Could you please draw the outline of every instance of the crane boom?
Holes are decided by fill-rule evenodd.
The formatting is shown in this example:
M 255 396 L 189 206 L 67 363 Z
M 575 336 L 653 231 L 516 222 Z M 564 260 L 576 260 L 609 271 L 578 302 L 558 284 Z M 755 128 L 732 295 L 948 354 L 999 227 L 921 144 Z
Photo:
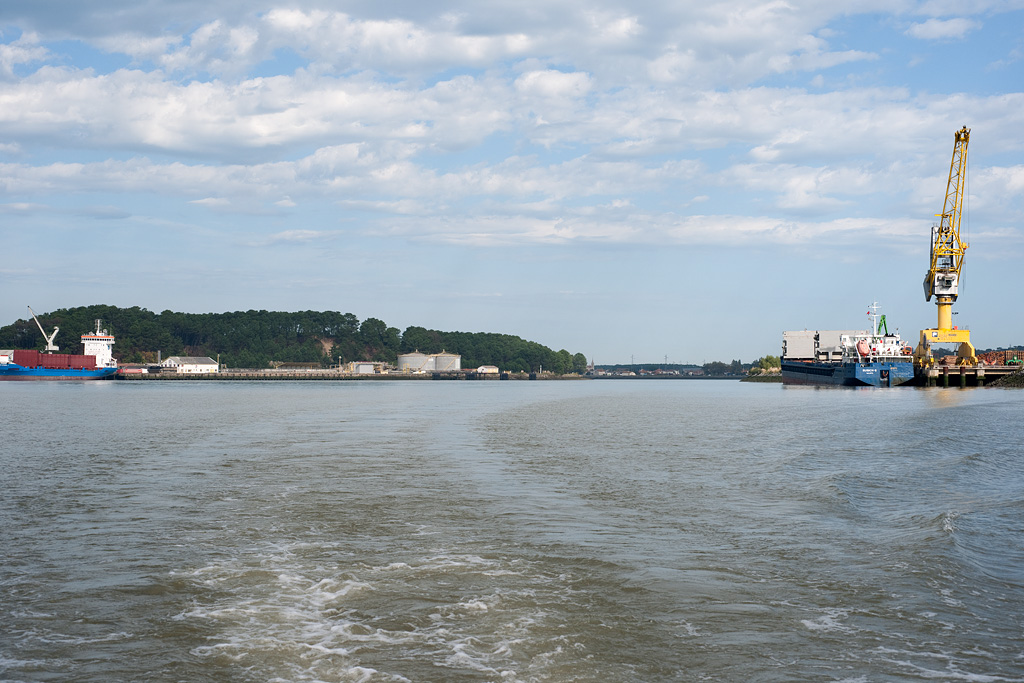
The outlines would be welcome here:
M 939 224 L 932 227 L 930 266 L 924 281 L 926 301 L 930 301 L 933 295 L 937 297 L 941 309 L 943 297 L 950 297 L 950 305 L 958 296 L 959 278 L 967 245 L 961 241 L 959 233 L 966 176 L 966 164 L 970 130 L 965 126 L 956 133 L 945 198 Z M 939 328 L 944 328 L 940 315 Z
M 923 283 L 926 302 L 936 297 L 937 311 L 937 324 L 935 328 L 921 331 L 920 343 L 914 353 L 915 362 L 920 366 L 929 366 L 933 363 L 930 346 L 934 343 L 959 343 L 957 354 L 959 365 L 977 365 L 977 360 L 968 330 L 952 326 L 952 305 L 958 297 L 960 279 L 964 255 L 968 245 L 962 242 L 959 233 L 966 182 L 967 164 L 967 153 L 970 131 L 965 125 L 954 136 L 954 145 L 942 213 L 937 215 L 941 222 L 932 226 L 929 267 Z
M 60 328 L 55 326 L 52 334 L 47 335 L 33 310 L 28 305 L 28 308 L 39 329 L 47 343 L 46 350 L 49 354 L 60 349 L 60 348 L 52 343 Z

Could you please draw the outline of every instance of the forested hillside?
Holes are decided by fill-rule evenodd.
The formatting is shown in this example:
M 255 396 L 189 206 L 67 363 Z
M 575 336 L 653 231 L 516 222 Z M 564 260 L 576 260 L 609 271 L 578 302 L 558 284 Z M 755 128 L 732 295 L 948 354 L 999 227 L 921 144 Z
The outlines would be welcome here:
M 417 350 L 427 354 L 443 351 L 461 354 L 464 369 L 493 364 L 507 371 L 536 371 L 542 368 L 556 373 L 583 372 L 587 363 L 584 354 L 552 349 L 508 334 L 448 332 L 411 327 L 402 332 L 373 317 L 360 322 L 353 314 L 330 311 L 279 312 L 250 310 L 243 312 L 196 314 L 167 311 L 157 314 L 140 307 L 124 308 L 98 305 L 55 310 L 37 316 L 48 334 L 55 325 L 61 328 L 55 341 L 65 353 L 81 353 L 80 335 L 95 330 L 95 319 L 101 319 L 105 328 L 116 337 L 114 355 L 121 363 L 154 362 L 159 350 L 164 358 L 173 355 L 211 356 L 232 368 L 263 368 L 274 362 L 315 362 L 325 366 L 356 360 L 379 360 L 394 363 L 398 354 Z M 45 343 L 35 323 L 30 317 L 0 328 L 0 348 L 42 349 Z

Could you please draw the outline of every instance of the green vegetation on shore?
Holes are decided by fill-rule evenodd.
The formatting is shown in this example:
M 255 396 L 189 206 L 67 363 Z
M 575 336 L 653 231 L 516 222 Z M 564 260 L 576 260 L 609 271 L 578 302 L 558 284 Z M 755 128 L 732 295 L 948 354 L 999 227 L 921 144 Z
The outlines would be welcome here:
M 373 317 L 360 322 L 353 314 L 330 311 L 275 312 L 262 310 L 198 314 L 167 311 L 157 314 L 140 307 L 122 308 L 103 304 L 58 310 L 37 316 L 48 334 L 54 326 L 60 327 L 56 342 L 64 353 L 81 353 L 79 335 L 95 330 L 95 318 L 116 337 L 114 356 L 123 363 L 155 363 L 158 350 L 165 357 L 176 355 L 219 357 L 229 368 L 267 368 L 272 361 L 317 363 L 324 367 L 356 360 L 395 362 L 399 353 L 418 351 L 429 354 L 444 351 L 461 355 L 463 368 L 493 365 L 510 372 L 546 370 L 557 374 L 582 373 L 587 368 L 584 354 L 557 350 L 512 335 L 492 333 L 446 332 L 411 326 L 404 333 Z M 0 328 L 0 348 L 43 349 L 43 339 L 31 317 Z
M 774 374 L 778 374 L 781 368 L 781 358 L 778 356 L 766 355 L 753 363 L 749 371 L 750 376 Z

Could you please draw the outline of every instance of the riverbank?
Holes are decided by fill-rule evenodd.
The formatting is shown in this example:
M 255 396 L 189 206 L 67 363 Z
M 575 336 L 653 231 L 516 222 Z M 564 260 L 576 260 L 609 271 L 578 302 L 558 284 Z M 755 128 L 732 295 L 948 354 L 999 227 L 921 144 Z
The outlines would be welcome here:
M 992 383 L 990 386 L 1002 388 L 1024 388 L 1024 368 L 1012 374 L 1007 375 Z
M 372 373 L 362 374 L 344 373 L 332 370 L 292 371 L 266 370 L 241 370 L 210 373 L 118 373 L 114 378 L 123 381 L 492 381 L 523 380 L 542 381 L 587 379 L 578 375 L 556 375 L 548 373 L 488 373 L 466 372 L 430 373 Z

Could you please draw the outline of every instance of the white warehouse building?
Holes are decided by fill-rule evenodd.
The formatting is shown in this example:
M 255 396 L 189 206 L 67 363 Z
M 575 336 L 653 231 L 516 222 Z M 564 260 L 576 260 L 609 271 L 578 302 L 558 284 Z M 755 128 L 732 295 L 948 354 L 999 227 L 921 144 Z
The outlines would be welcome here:
M 161 366 L 165 368 L 173 368 L 177 373 L 186 374 L 200 374 L 217 373 L 219 368 L 216 361 L 208 357 L 191 357 L 171 356 L 162 362 Z

